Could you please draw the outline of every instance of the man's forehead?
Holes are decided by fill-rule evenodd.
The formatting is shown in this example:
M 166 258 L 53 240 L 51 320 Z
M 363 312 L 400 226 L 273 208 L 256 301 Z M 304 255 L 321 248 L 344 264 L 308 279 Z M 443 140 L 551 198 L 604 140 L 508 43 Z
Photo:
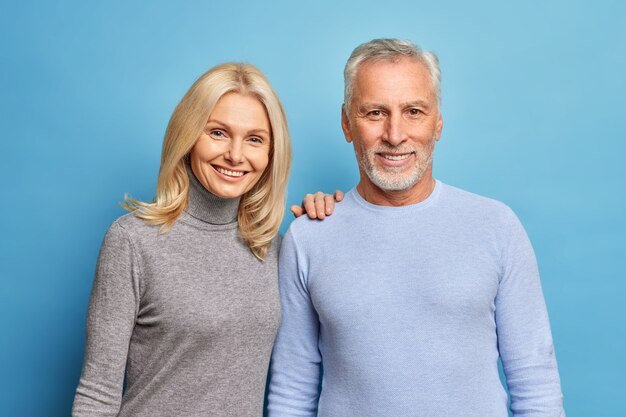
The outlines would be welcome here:
M 388 71 L 400 68 L 410 68 L 417 72 L 428 72 L 427 65 L 419 59 L 412 57 L 387 57 L 383 58 L 373 58 L 363 62 L 357 67 L 356 73 L 356 77 L 365 72 L 388 72 Z
M 374 104 L 379 101 L 389 101 L 406 103 L 413 102 L 431 102 L 434 98 L 434 88 L 428 68 L 420 61 L 408 57 L 394 60 L 379 60 L 363 63 L 356 72 L 353 96 L 360 102 Z

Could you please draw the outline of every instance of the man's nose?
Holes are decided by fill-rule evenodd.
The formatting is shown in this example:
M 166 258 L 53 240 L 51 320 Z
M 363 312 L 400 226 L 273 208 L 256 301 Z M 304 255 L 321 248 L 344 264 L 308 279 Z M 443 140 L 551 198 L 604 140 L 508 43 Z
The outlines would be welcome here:
M 405 121 L 400 114 L 391 114 L 387 119 L 383 138 L 382 139 L 387 142 L 392 146 L 396 146 L 400 144 L 406 140 L 407 136 L 406 130 Z

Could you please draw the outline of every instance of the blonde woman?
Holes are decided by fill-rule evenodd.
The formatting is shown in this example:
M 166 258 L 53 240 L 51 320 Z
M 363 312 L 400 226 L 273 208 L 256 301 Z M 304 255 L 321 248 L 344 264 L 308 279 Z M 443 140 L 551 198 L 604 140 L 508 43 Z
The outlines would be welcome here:
M 106 234 L 101 250 L 89 307 L 85 360 L 73 407 L 73 416 L 261 416 L 268 363 L 281 315 L 277 279 L 278 229 L 284 214 L 285 193 L 290 165 L 290 142 L 285 115 L 281 103 L 265 77 L 254 66 L 243 64 L 224 64 L 211 69 L 195 82 L 175 109 L 165 134 L 155 202 L 147 203 L 126 198 L 125 207 L 132 212 L 115 221 Z M 308 196 L 309 216 L 315 216 L 315 206 Z M 318 209 L 330 196 L 317 198 Z

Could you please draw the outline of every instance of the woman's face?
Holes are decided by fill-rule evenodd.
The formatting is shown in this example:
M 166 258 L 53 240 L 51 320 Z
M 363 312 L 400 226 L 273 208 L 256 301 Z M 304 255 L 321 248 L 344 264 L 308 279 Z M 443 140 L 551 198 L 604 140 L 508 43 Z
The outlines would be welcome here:
M 230 198 L 240 197 L 254 186 L 268 165 L 271 135 L 270 123 L 264 107 L 258 99 L 251 95 L 243 95 L 239 93 L 228 93 L 220 98 L 210 116 L 202 133 L 192 149 L 190 157 L 193 172 L 206 189 L 219 197 Z

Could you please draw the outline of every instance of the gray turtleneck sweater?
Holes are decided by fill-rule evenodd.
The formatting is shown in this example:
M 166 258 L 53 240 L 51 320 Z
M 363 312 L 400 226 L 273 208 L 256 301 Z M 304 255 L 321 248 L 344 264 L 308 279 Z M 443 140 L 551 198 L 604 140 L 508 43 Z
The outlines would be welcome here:
M 89 307 L 85 359 L 73 406 L 73 417 L 94 416 L 172 417 L 197 416 L 261 416 L 268 363 L 280 318 L 280 308 L 277 280 L 277 253 L 279 242 L 274 241 L 264 262 L 256 259 L 238 233 L 237 212 L 239 199 L 220 199 L 208 192 L 191 173 L 188 208 L 168 233 L 159 234 L 159 227 L 150 225 L 130 213 L 116 220 L 107 233 L 101 249 Z

